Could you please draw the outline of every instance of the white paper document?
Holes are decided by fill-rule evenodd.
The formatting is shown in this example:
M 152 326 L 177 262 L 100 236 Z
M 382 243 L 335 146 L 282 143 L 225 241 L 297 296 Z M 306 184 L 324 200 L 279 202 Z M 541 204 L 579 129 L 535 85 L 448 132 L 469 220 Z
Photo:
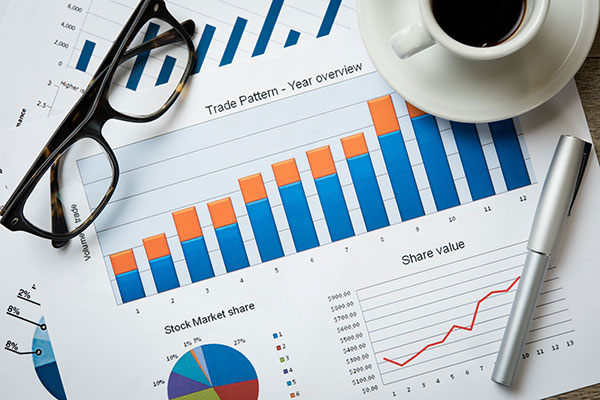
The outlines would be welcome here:
M 5 21 L 0 30 L 0 52 L 3 56 L 3 67 L 0 82 L 3 92 L 3 101 L 0 110 L 0 129 L 17 127 L 31 121 L 66 112 L 72 107 L 90 81 L 98 66 L 137 4 L 139 0 L 58 0 L 48 1 L 25 0 L 11 3 L 7 8 Z M 356 0 L 254 0 L 250 2 L 241 0 L 222 1 L 166 0 L 169 11 L 181 22 L 190 18 L 195 22 L 196 32 L 192 39 L 199 60 L 194 72 L 203 72 L 241 61 L 260 58 L 263 54 L 276 53 L 296 45 L 356 28 Z M 171 62 L 174 57 L 154 53 L 149 59 L 142 57 L 137 60 L 126 86 L 132 91 L 157 86 L 175 75 L 181 59 L 176 60 L 175 73 Z M 163 32 L 167 29 L 153 20 L 142 32 L 147 40 Z
M 3 23 L 4 17 L 6 13 L 6 11 L 10 3 L 10 0 L 8 0 L 6 1 L 1 3 L 0 6 L 0 23 Z
M 517 384 L 511 391 L 489 380 L 524 261 L 528 234 L 546 169 L 559 136 L 566 133 L 591 141 L 574 83 L 542 107 L 517 119 L 477 125 L 453 123 L 430 116 L 405 103 L 374 70 L 355 31 L 288 51 L 286 58 L 267 55 L 260 61 L 197 76 L 167 115 L 149 125 L 110 121 L 102 131 L 115 150 L 121 172 L 116 191 L 96 223 L 62 250 L 54 250 L 49 241 L 0 229 L 0 246 L 6 265 L 23 265 L 36 275 L 45 292 L 43 300 L 65 389 L 71 398 L 220 399 L 454 398 L 527 399 L 547 396 L 599 382 L 596 314 L 600 311 L 595 231 L 600 219 L 594 208 L 600 195 L 600 170 L 595 156 L 590 162 L 560 249 L 547 274 L 522 359 Z M 63 163 L 61 200 L 70 223 L 101 201 L 112 174 L 101 154 L 81 152 Z M 6 199 L 58 121 L 49 119 L 45 124 L 25 126 L 6 136 L 0 152 L 0 205 Z M 49 209 L 31 210 L 31 218 L 48 215 Z M 137 94 L 123 91 L 123 101 Z

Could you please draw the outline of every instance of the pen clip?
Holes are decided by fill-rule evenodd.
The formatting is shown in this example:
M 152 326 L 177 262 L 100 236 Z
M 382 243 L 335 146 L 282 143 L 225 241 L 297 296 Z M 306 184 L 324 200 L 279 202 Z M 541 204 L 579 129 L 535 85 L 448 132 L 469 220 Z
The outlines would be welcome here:
M 570 216 L 574 203 L 582 182 L 583 178 L 587 165 L 588 160 L 591 152 L 592 144 L 588 142 L 585 142 L 583 150 L 577 179 L 568 212 L 567 216 Z

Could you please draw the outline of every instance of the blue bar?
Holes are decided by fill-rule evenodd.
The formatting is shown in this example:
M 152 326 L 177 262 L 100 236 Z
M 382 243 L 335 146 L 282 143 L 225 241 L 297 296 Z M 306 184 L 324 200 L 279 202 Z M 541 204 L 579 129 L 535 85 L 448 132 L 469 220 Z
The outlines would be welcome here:
M 298 252 L 319 246 L 319 244 L 311 214 L 308 205 L 304 190 L 302 186 L 301 182 L 296 182 L 279 187 L 280 194 L 295 246 Z
M 427 114 L 411 119 L 426 172 L 433 195 L 437 210 L 440 211 L 460 204 L 458 196 L 448 161 L 446 153 L 444 149 L 437 122 L 432 115 Z
M 179 287 L 180 285 L 179 281 L 177 277 L 173 261 L 171 255 L 167 255 L 153 260 L 149 260 L 150 266 L 155 283 L 158 293 Z
M 332 174 L 315 179 L 315 183 L 325 218 L 332 241 L 336 241 L 350 237 L 355 234 L 351 221 L 346 203 L 343 194 L 341 186 L 337 173 Z
M 245 249 L 239 228 L 237 223 L 232 224 L 215 229 L 216 235 L 227 272 L 230 272 L 244 268 L 249 266 L 249 261 Z
M 139 273 L 140 272 L 136 269 L 122 274 L 116 275 L 116 279 L 119 290 L 123 303 L 129 302 L 135 300 L 142 298 L 146 296 L 141 280 Z
M 244 30 L 247 23 L 246 19 L 239 17 L 238 16 L 234 26 L 228 42 L 221 60 L 219 66 L 229 65 L 233 60 L 236 51 L 238 47 Z
M 284 45 L 284 48 L 286 48 L 297 44 L 301 33 L 295 30 L 291 29 L 288 35 Z
M 167 55 L 162 66 L 158 77 L 155 86 L 158 86 L 167 83 L 169 80 L 173 70 L 176 62 L 175 58 Z
M 197 58 L 196 63 L 193 69 L 192 74 L 197 74 L 200 70 L 206 57 L 208 50 L 216 29 L 213 25 L 206 24 L 203 33 L 199 42 L 196 50 Z
M 389 225 L 389 221 L 374 170 L 370 155 L 367 153 L 347 159 L 348 165 L 367 231 L 378 229 Z
M 93 41 L 86 40 L 75 69 L 85 72 L 88 66 L 91 59 L 92 54 L 95 47 L 96 43 L 92 42 Z
M 419 217 L 424 215 L 424 211 L 423 207 L 406 148 L 402 135 L 400 131 L 395 131 L 378 137 L 397 205 L 403 221 Z
M 499 160 L 508 191 L 525 186 L 531 183 L 517 135 L 515 127 L 511 118 L 507 120 L 491 123 L 489 125 L 491 133 Z
M 136 59 L 126 86 L 127 88 L 132 90 L 136 90 L 138 86 L 144 70 L 145 66 L 150 55 L 150 49 L 149 51 L 139 54 Z M 148 28 L 145 34 L 143 42 L 144 43 L 153 39 L 157 36 L 159 29 L 159 25 L 153 23 L 149 23 Z
M 215 276 L 205 242 L 204 237 L 200 235 L 200 237 L 181 242 L 181 244 L 188 269 L 192 282 L 196 282 L 210 278 Z
M 281 243 L 268 198 L 265 198 L 246 204 L 246 206 L 253 231 L 259 251 L 261 259 L 264 262 L 281 257 L 284 255 Z
M 341 5 L 341 0 L 331 0 L 325 14 L 323 20 L 316 37 L 318 38 L 320 37 L 329 35 L 338 12 Z
M 271 36 L 278 17 L 282 8 L 283 4 L 283 0 L 273 0 L 270 7 L 266 17 L 253 52 L 252 57 L 264 54 Z
M 491 196 L 495 194 L 487 163 L 486 162 L 477 130 L 474 124 L 470 124 L 455 122 L 451 122 L 452 129 L 463 167 L 470 190 L 472 199 L 476 200 Z

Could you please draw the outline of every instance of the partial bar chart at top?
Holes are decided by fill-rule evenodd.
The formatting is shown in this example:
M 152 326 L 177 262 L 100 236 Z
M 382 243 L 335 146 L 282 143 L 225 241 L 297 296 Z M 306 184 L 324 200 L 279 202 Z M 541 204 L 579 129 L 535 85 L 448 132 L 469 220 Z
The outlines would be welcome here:
M 536 182 L 531 161 L 518 120 L 514 119 L 488 124 L 466 124 L 447 121 L 423 112 L 391 92 L 376 73 L 319 89 L 332 103 L 310 104 L 295 96 L 260 107 L 239 112 L 235 118 L 220 118 L 116 149 L 117 157 L 122 165 L 119 184 L 113 198 L 95 224 L 117 303 L 128 303 L 148 296 L 232 274 L 334 243 L 355 240 L 359 236 L 387 229 L 511 191 L 519 190 Z M 88 198 L 100 197 L 95 156 L 79 160 L 79 168 Z
M 259 0 L 248 2 L 237 0 L 225 3 L 213 1 L 200 3 L 188 0 L 176 3 L 168 3 L 169 10 L 180 20 L 192 19 L 196 25 L 196 31 L 192 39 L 196 48 L 197 61 L 192 71 L 193 74 L 228 65 L 237 61 L 258 56 L 293 46 L 301 42 L 315 39 L 351 29 L 356 28 L 356 0 Z M 92 76 L 114 39 L 114 24 L 120 24 L 133 9 L 122 3 L 101 7 L 100 3 L 107 0 L 98 0 L 91 3 L 80 37 L 71 57 L 71 66 Z M 140 87 L 160 86 L 177 76 L 177 70 L 185 67 L 179 56 L 155 49 L 137 56 L 125 85 L 129 90 L 136 90 Z M 169 29 L 167 25 L 153 21 L 143 33 L 143 41 L 148 41 Z

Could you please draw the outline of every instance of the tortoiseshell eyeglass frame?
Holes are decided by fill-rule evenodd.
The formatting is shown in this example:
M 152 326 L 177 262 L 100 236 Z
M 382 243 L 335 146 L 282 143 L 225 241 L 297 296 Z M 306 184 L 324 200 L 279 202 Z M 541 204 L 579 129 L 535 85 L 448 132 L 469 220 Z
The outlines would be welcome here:
M 160 117 L 173 105 L 191 74 L 192 69 L 196 61 L 196 53 L 191 38 L 195 31 L 195 23 L 190 20 L 179 23 L 167 10 L 164 0 L 142 0 L 133 12 L 100 65 L 82 96 L 60 124 L 4 206 L 0 207 L 0 224 L 13 231 L 23 231 L 44 238 L 52 240 L 52 245 L 56 248 L 62 247 L 92 224 L 108 203 L 113 194 L 117 184 L 119 175 L 119 168 L 115 154 L 102 135 L 102 128 L 107 121 L 113 119 L 131 122 L 149 122 Z M 150 114 L 139 116 L 131 116 L 115 110 L 108 101 L 110 83 L 118 66 L 131 58 L 155 48 L 184 41 L 189 53 L 189 60 L 181 78 L 173 93 L 159 109 Z M 80 225 L 70 231 L 67 227 L 59 192 L 58 172 L 62 154 L 76 142 L 85 138 L 92 139 L 98 143 L 108 156 L 113 171 L 112 182 L 104 197 L 88 218 Z M 50 168 L 51 232 L 40 229 L 26 219 L 24 215 L 24 207 L 28 198 L 39 181 Z M 170 25 L 171 29 L 151 40 L 128 50 L 134 38 L 150 19 L 159 19 Z

